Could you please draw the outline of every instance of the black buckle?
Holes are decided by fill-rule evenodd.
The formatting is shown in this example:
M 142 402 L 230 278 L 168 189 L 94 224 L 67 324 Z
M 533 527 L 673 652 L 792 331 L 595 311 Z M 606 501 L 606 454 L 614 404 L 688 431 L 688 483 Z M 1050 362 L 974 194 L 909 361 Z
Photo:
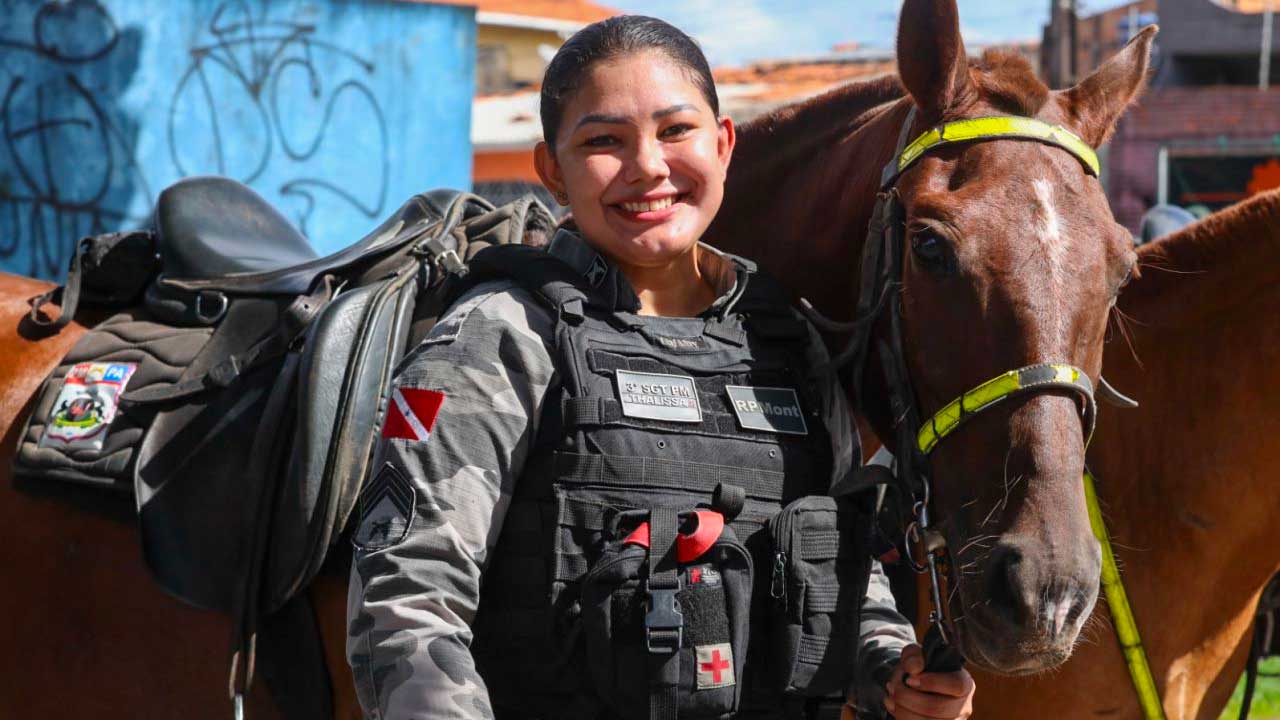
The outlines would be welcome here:
M 677 588 L 647 588 L 648 604 L 644 622 L 647 648 L 650 654 L 675 654 L 682 645 L 683 616 L 676 598 Z

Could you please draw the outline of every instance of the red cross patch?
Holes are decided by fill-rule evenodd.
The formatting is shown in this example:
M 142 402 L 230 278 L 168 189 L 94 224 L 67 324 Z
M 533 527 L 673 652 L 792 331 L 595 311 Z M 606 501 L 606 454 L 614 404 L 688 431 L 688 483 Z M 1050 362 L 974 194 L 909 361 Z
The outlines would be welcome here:
M 431 390 L 397 387 L 392 389 L 392 395 L 382 433 L 382 438 L 399 438 L 423 442 L 427 440 L 435 423 L 446 396 L 443 392 Z
M 731 647 L 729 643 L 695 646 L 696 660 L 696 689 L 711 689 L 735 685 L 734 665 Z

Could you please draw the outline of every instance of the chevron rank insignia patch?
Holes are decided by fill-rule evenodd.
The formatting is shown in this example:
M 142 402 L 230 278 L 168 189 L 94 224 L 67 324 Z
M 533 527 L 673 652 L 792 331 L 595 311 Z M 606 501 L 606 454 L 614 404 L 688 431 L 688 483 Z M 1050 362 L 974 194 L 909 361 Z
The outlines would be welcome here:
M 413 520 L 416 495 L 415 490 L 408 479 L 390 463 L 386 463 L 378 473 L 362 490 L 359 499 L 360 522 L 352 538 L 353 544 L 361 551 L 381 550 L 397 544 L 405 538 Z

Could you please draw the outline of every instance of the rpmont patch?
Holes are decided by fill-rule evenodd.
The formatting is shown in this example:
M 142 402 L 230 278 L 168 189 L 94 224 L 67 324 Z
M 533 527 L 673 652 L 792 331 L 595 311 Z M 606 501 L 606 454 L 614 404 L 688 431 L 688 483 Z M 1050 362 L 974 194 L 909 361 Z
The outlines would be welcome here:
M 807 426 L 796 390 L 789 388 L 735 386 L 726 386 L 731 405 L 743 429 L 787 434 L 808 435 Z

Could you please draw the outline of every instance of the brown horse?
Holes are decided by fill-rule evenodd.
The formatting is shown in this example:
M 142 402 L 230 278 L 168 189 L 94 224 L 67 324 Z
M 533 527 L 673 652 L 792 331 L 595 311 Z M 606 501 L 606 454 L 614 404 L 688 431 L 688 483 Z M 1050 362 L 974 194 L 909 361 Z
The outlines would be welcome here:
M 914 241 L 905 279 L 906 341 L 921 408 L 927 414 L 971 386 L 1006 369 L 1039 361 L 1071 362 L 1098 376 L 1109 304 L 1133 262 L 1127 235 L 1113 223 L 1096 179 L 1086 177 L 1078 161 L 1058 148 L 1010 139 L 933 152 L 899 182 Z M 0 610 L 24 619 L 5 680 L 7 704 L 55 715 L 96 714 L 115 706 L 137 716 L 167 716 L 170 709 L 226 714 L 217 678 L 224 677 L 226 623 L 214 616 L 185 609 L 160 594 L 145 575 L 130 525 L 68 508 L 65 502 L 5 483 L 0 498 L 11 532 L 8 587 L 30 585 L 82 598 L 93 612 L 68 619 L 65 596 L 34 609 L 15 592 Z M 935 458 L 938 508 L 958 565 L 968 570 L 953 603 L 965 615 L 960 643 L 972 659 L 997 670 L 1025 673 L 1065 659 L 1097 591 L 1097 549 L 1089 534 L 1079 482 L 1084 447 L 1077 404 L 1069 395 L 1043 394 L 1020 400 L 966 425 L 963 440 L 944 443 Z M 853 306 L 858 258 L 881 166 L 889 160 L 908 105 L 896 81 L 854 86 L 744 128 L 724 211 L 710 241 L 758 260 L 834 317 L 847 317 Z M 954 4 L 907 0 L 899 42 L 903 85 L 921 111 L 915 133 L 940 120 L 988 114 L 1023 114 L 1064 125 L 1094 145 L 1100 144 L 1142 81 L 1151 34 L 1147 33 L 1077 89 L 1051 94 L 1017 58 L 991 52 L 971 66 L 963 54 Z M 17 412 L 70 341 L 68 334 L 58 348 L 9 337 L 6 356 L 19 364 L 5 382 L 8 452 L 13 451 Z M 355 716 L 343 652 L 342 578 L 328 577 L 316 588 L 341 717 Z M 878 432 L 888 437 L 893 422 L 874 391 L 866 409 Z M 80 663 L 74 678 L 63 675 L 78 646 L 100 654 L 103 661 Z M 1040 604 L 1051 589 L 1068 622 L 1055 625 Z M 25 306 L 0 307 L 0 325 L 13 328 Z M 5 291 L 4 297 L 27 298 L 44 288 L 33 283 Z M 47 560 L 49 546 L 65 550 L 61 573 Z M 50 529 L 43 544 L 25 540 L 32 525 Z M 993 543 L 966 543 L 979 531 Z
M 1280 192 L 1271 192 L 1226 210 L 1139 250 L 1141 273 L 1120 296 L 1127 339 L 1115 338 L 1105 354 L 1108 377 L 1141 403 L 1140 409 L 1106 412 L 1089 453 L 1091 469 L 1099 476 L 1099 493 L 1155 679 L 1169 720 L 1217 719 L 1245 664 L 1252 611 L 1265 584 L 1280 568 L 1280 532 L 1274 520 L 1280 506 L 1274 471 L 1280 464 L 1280 418 L 1274 410 L 1280 391 L 1280 220 Z M 1069 662 L 1052 674 L 1031 678 L 978 677 L 978 719 L 1025 718 L 1029 707 L 1053 707 L 1053 718 L 1142 718 L 1105 606 L 1102 602 L 1089 631 Z
M 0 434 L 0 527 L 4 528 L 0 551 L 0 615 L 5 621 L 3 672 L 0 676 L 0 707 L 27 717 L 228 718 L 231 708 L 226 685 L 230 621 L 216 614 L 193 609 L 165 595 L 149 575 L 140 552 L 132 498 L 107 496 L 97 489 L 15 483 L 9 472 L 22 426 L 39 384 L 85 330 L 75 323 L 48 338 L 26 321 L 28 299 L 50 289 L 46 282 L 0 274 Z M 340 637 L 345 579 L 324 578 L 313 589 L 322 612 L 334 621 Z M 349 673 L 334 673 L 344 717 L 359 717 Z M 264 687 L 258 682 L 248 704 L 252 719 L 278 717 Z M 328 652 L 330 667 L 345 667 L 340 644 Z
M 935 150 L 897 181 L 909 238 L 902 290 L 905 354 L 921 417 L 926 418 L 967 390 L 1009 369 L 1044 362 L 1071 363 L 1099 377 L 1109 309 L 1135 263 L 1131 236 L 1113 220 L 1100 184 L 1063 148 L 1022 140 L 995 140 Z M 745 127 L 711 243 L 757 260 L 828 315 L 848 319 L 857 299 L 860 254 L 881 177 L 912 104 L 919 111 L 908 139 L 942 122 L 997 115 L 1021 115 L 1065 127 L 1096 148 L 1143 84 L 1153 29 L 1148 29 L 1076 88 L 1051 93 L 1018 56 L 992 51 L 971 64 L 964 53 L 954 1 L 908 0 L 903 5 L 897 52 L 904 99 L 876 105 L 895 93 L 892 81 L 850 86 Z M 960 649 L 973 663 L 1004 673 L 1033 673 L 1065 662 L 1097 597 L 1100 549 L 1090 533 L 1080 477 L 1085 461 L 1078 401 L 1064 393 L 1043 393 L 1016 399 L 977 417 L 933 454 L 934 504 L 958 574 L 948 600 Z M 872 362 L 861 410 L 882 439 L 895 433 L 880 369 Z M 883 321 L 872 335 L 873 348 L 887 335 Z

